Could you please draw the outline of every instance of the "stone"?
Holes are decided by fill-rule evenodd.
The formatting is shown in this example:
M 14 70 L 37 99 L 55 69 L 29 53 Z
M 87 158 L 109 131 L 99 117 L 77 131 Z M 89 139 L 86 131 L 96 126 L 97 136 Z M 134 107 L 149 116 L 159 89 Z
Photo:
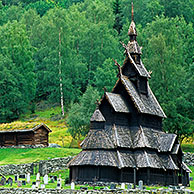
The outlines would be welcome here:
M 24 174 L 23 175 L 19 175 L 19 178 L 24 179 L 26 178 Z
M 10 176 L 8 179 L 8 183 L 11 187 L 13 183 L 13 180 Z
M 53 177 L 50 179 L 50 183 L 54 183 L 54 179 Z
M 32 187 L 32 189 L 36 189 L 36 185 L 33 184 Z
M 30 173 L 27 173 L 26 177 L 27 181 L 27 183 L 30 183 Z
M 40 181 L 40 173 L 38 172 L 36 176 L 36 181 Z
M 48 175 L 46 174 L 43 178 L 44 184 L 47 185 L 48 183 Z
M 1 186 L 4 186 L 6 183 L 6 178 L 2 176 L 0 183 Z
M 61 174 L 60 174 L 58 179 L 57 180 L 57 189 L 61 189 L 62 185 L 62 183 Z
M 41 189 L 45 189 L 45 184 L 41 184 Z
M 18 175 L 15 175 L 15 182 L 19 181 L 18 180 Z
M 20 181 L 18 181 L 17 184 L 18 187 L 21 187 L 22 186 L 22 182 Z
M 139 189 L 142 190 L 143 190 L 143 181 L 141 179 L 138 183 Z
M 116 189 L 116 185 L 115 184 L 111 184 L 110 187 L 111 190 Z
M 40 181 L 36 181 L 36 188 L 39 188 L 40 184 Z
M 57 176 L 54 176 L 54 181 L 57 181 Z
M 22 180 L 22 185 L 26 185 L 26 181 L 24 180 Z
M 133 184 L 131 183 L 127 185 L 127 189 L 130 190 L 133 188 Z
M 189 177 L 189 181 L 193 181 L 193 177 Z
M 121 185 L 121 189 L 125 189 L 125 183 L 122 183 Z
M 75 190 L 75 183 L 73 181 L 71 184 L 71 189 L 74 190 Z

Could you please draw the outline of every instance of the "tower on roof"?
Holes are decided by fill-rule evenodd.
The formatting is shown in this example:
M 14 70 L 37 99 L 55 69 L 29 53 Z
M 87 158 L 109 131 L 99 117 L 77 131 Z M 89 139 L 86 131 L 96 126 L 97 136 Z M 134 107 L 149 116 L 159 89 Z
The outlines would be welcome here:
M 123 43 L 126 56 L 124 63 L 122 67 L 115 61 L 119 71 L 119 77 L 111 93 L 105 91 L 105 93 L 91 119 L 91 125 L 90 130 L 87 136 L 81 144 L 82 152 L 75 157 L 68 165 L 70 169 L 70 179 L 79 183 L 96 181 L 103 182 L 125 182 L 137 184 L 140 179 L 146 184 L 175 185 L 181 184 L 186 186 L 189 185 L 189 176 L 190 170 L 182 161 L 182 151 L 176 135 L 163 132 L 162 125 L 162 121 L 166 116 L 149 86 L 148 80 L 150 76 L 141 60 L 141 50 L 136 40 L 137 34 L 133 16 L 133 3 L 132 5 L 132 20 L 129 29 L 130 42 L 126 45 Z

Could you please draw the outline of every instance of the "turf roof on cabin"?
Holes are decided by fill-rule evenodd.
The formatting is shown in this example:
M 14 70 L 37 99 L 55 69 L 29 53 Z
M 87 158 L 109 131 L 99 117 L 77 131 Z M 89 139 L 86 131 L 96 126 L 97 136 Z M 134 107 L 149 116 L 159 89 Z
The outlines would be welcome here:
M 50 133 L 51 131 L 46 125 L 42 123 L 42 124 L 34 122 L 29 122 L 27 123 L 23 122 L 19 122 L 15 121 L 17 122 L 7 123 L 0 124 L 0 133 L 3 132 L 12 132 L 17 131 L 15 132 L 20 131 L 32 131 L 42 126 L 44 126 Z

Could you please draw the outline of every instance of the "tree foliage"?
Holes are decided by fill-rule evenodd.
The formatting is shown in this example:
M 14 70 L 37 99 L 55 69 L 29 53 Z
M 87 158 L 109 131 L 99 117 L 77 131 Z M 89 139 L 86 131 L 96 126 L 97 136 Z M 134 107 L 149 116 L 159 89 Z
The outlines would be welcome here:
M 31 109 L 33 103 L 46 100 L 52 103 L 60 103 L 60 88 L 59 69 L 61 68 L 61 74 L 65 104 L 67 108 L 71 106 L 69 124 L 74 137 L 86 134 L 89 120 L 95 105 L 87 104 L 83 99 L 94 102 L 98 92 L 102 95 L 104 86 L 110 91 L 116 80 L 117 69 L 113 64 L 111 57 L 122 63 L 124 59 L 122 47 L 118 41 L 123 40 L 126 44 L 129 39 L 127 33 L 131 19 L 131 0 L 19 0 L 1 0 L 0 5 L 0 107 L 0 122 L 8 122 L 18 118 L 21 113 Z M 194 17 L 194 5 L 193 0 L 184 1 L 180 0 L 139 0 L 134 2 L 134 19 L 137 25 L 138 33 L 138 42 L 143 48 L 142 58 L 147 69 L 153 71 L 150 83 L 152 88 L 168 117 L 164 123 L 164 130 L 177 133 L 181 139 L 193 132 L 194 97 L 194 57 L 194 29 L 193 25 Z M 59 65 L 59 31 L 61 35 L 61 67 Z

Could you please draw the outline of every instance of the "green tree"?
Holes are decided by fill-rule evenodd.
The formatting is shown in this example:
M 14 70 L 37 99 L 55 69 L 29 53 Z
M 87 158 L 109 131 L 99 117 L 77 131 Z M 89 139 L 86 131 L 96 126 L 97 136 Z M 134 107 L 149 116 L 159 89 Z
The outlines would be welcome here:
M 100 94 L 103 94 L 103 88 L 106 87 L 109 92 L 111 91 L 115 84 L 117 79 L 117 69 L 115 65 L 114 64 L 113 60 L 109 58 L 110 59 L 106 59 L 102 66 L 98 67 L 97 68 L 94 79 L 95 80 L 94 85 L 97 87 Z
M 185 136 L 191 135 L 192 131 L 191 117 L 187 114 L 190 102 L 186 94 L 187 82 L 187 75 L 188 59 L 191 55 L 185 47 L 189 44 L 187 38 L 184 37 L 181 32 L 185 29 L 190 29 L 189 25 L 185 23 L 184 18 L 174 18 L 170 19 L 163 16 L 161 17 L 157 17 L 155 21 L 148 25 L 144 29 L 142 33 L 143 37 L 142 38 L 140 33 L 140 39 L 143 45 L 144 63 L 147 64 L 147 68 L 152 71 L 151 87 L 159 100 L 168 118 L 164 122 L 164 130 L 172 133 L 176 133 L 181 141 Z M 192 33 L 190 31 L 188 37 L 192 37 Z
M 8 23 L 0 28 L 0 61 L 2 71 L 1 74 L 1 79 L 0 88 L 1 96 L 0 105 L 1 109 L 0 118 L 2 118 L 1 122 L 10 121 L 19 117 L 20 114 L 26 111 L 30 108 L 30 103 L 34 100 L 35 94 L 35 89 L 36 83 L 34 71 L 34 63 L 32 59 L 33 51 L 33 47 L 31 46 L 25 30 L 25 25 L 24 25 L 15 21 L 12 23 L 8 22 Z
M 88 134 L 90 123 L 90 119 L 95 109 L 96 105 L 95 106 L 95 101 L 99 98 L 99 94 L 97 90 L 90 86 L 89 85 L 86 91 L 80 99 L 79 103 L 72 104 L 68 115 L 67 122 L 69 127 L 68 129 L 72 137 L 79 140 L 81 136 L 86 136 L 87 132 Z
M 118 34 L 120 34 L 123 24 L 123 17 L 122 13 L 121 4 L 120 0 L 115 0 L 113 3 L 113 12 L 115 16 L 115 22 L 113 27 L 117 30 Z

